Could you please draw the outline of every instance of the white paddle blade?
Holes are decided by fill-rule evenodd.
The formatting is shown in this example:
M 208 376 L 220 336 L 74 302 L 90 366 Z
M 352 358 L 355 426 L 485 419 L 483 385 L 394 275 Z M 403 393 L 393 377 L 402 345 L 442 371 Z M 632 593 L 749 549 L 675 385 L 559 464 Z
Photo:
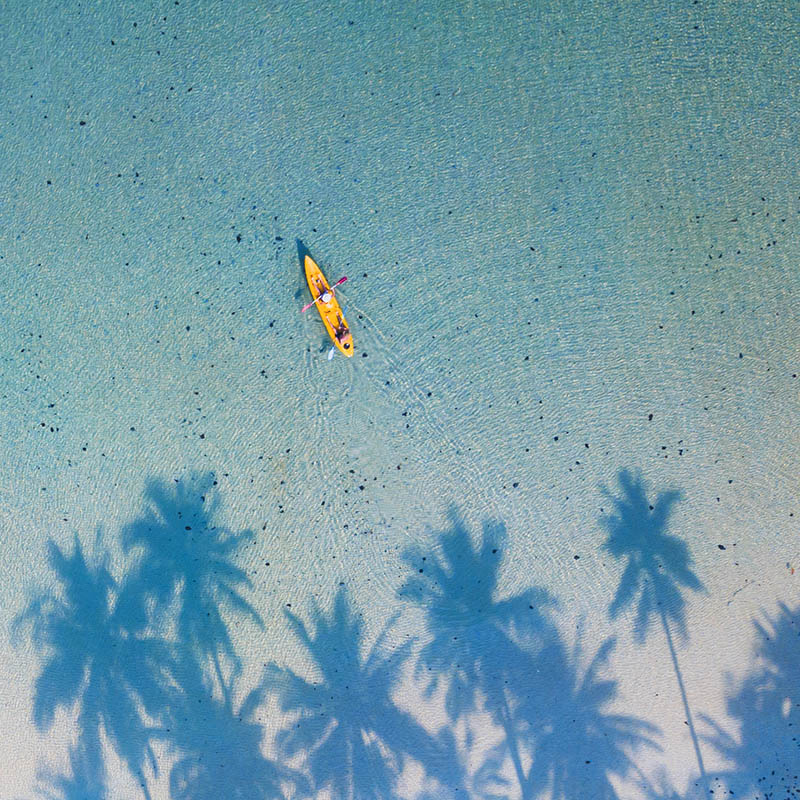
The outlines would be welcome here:
M 328 357 L 327 357 L 329 361 L 333 359 L 335 351 L 335 347 L 332 347 L 328 353 Z

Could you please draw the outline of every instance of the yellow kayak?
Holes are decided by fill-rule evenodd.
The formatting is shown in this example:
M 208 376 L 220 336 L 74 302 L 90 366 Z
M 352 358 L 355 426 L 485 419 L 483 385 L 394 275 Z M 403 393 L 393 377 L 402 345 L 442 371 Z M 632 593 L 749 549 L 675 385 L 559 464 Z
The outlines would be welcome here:
M 344 356 L 352 357 L 354 352 L 352 335 L 333 291 L 319 267 L 309 255 L 305 255 L 304 263 L 306 276 L 311 293 L 324 324 L 335 345 Z M 327 295 L 327 299 L 322 299 L 323 295 Z

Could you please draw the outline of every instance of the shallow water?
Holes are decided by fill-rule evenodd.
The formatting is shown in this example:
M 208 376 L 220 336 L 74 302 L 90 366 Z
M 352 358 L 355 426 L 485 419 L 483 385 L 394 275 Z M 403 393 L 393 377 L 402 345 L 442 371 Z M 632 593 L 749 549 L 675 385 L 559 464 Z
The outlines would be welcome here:
M 796 620 L 798 400 L 798 146 L 800 27 L 787 3 L 649 3 L 636 7 L 581 3 L 424 4 L 157 5 L 115 9 L 13 4 L 1 11 L 0 166 L 0 287 L 3 297 L 0 529 L 3 680 L 0 684 L 1 767 L 0 795 L 137 796 L 209 797 L 234 774 L 266 787 L 258 752 L 301 770 L 316 796 L 521 796 L 519 769 L 529 796 L 598 796 L 609 779 L 621 798 L 692 796 L 700 770 L 665 633 L 669 630 L 707 774 L 746 797 L 761 777 L 784 789 L 798 758 L 788 734 L 797 664 L 756 650 L 772 624 L 783 657 L 778 603 Z M 29 599 L 59 588 L 57 547 L 69 558 L 77 543 L 120 582 L 108 597 L 108 626 L 125 639 L 157 634 L 198 665 L 173 672 L 169 697 L 152 698 L 150 725 L 164 724 L 188 696 L 208 708 L 180 733 L 156 736 L 94 688 L 92 697 L 46 671 L 53 635 L 16 624 Z M 395 612 L 385 646 L 414 642 L 404 667 L 391 667 L 393 704 L 382 705 L 376 687 L 338 713 L 374 706 L 377 747 L 341 785 L 325 781 L 336 756 L 313 757 L 316 739 L 286 751 L 278 680 L 265 695 L 246 747 L 232 731 L 210 745 L 204 731 L 222 732 L 268 663 L 320 682 L 323 657 L 371 645 Z M 193 513 L 205 527 L 255 533 L 227 555 L 251 580 L 233 584 L 254 614 L 214 585 L 183 599 L 188 616 L 219 606 L 224 624 L 182 629 L 177 607 L 189 579 L 137 572 L 137 564 L 160 564 L 158 551 L 125 546 L 125 531 L 144 518 L 178 544 Z M 327 359 L 329 342 L 317 314 L 297 312 L 307 300 L 297 240 L 333 279 L 349 276 L 339 295 L 355 333 L 356 357 Z M 620 739 L 629 762 L 570 727 L 569 720 L 603 696 L 598 711 L 639 717 L 661 750 Z M 439 693 L 426 698 L 425 642 L 437 631 L 470 644 L 440 651 L 445 660 L 474 660 L 460 690 L 477 708 L 446 705 L 446 688 L 460 675 L 439 664 Z M 542 588 L 556 603 L 532 632 L 472 601 L 495 580 L 494 601 Z M 610 637 L 605 690 L 542 714 L 543 697 L 572 697 L 563 676 L 579 676 Z M 401 592 L 408 579 L 439 559 L 455 570 L 444 624 L 434 626 L 435 596 Z M 610 613 L 630 552 L 638 553 L 637 585 L 655 586 L 659 605 L 634 597 Z M 321 627 L 338 598 L 340 614 L 313 656 L 285 613 Z M 115 745 L 108 725 L 125 723 L 127 740 L 152 744 L 160 770 Z M 234 576 L 209 557 L 213 535 L 176 559 Z M 505 529 L 488 561 L 469 555 L 486 525 Z M 146 517 L 158 481 L 181 515 Z M 91 649 L 72 628 L 59 674 Z M 502 729 L 496 683 L 502 676 L 515 733 Z M 552 756 L 577 742 L 592 755 L 565 766 Z M 193 778 L 180 772 L 181 758 L 221 765 Z M 623 530 L 619 559 L 605 547 L 616 512 Z M 763 751 L 747 738 L 753 729 L 776 732 Z M 142 630 L 131 621 L 144 607 L 158 614 Z M 725 750 L 715 724 L 742 746 Z M 253 756 L 236 766 L 226 746 Z M 220 506 L 203 516 L 198 495 Z M 654 520 L 659 497 L 670 515 Z M 155 599 L 178 592 L 169 608 Z M 659 551 L 656 534 L 674 538 Z

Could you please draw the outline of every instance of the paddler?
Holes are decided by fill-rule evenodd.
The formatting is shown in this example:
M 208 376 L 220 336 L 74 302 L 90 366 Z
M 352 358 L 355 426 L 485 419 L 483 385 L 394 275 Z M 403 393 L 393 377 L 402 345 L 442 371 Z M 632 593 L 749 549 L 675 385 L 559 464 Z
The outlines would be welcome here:
M 341 317 L 339 317 L 340 323 L 335 332 L 335 336 L 337 340 L 341 343 L 346 336 L 349 332 L 349 331 L 344 321 Z
M 320 279 L 317 282 L 318 292 L 319 290 L 318 300 L 324 304 L 326 304 L 330 302 L 333 296 L 333 290 L 326 287 L 324 283 Z

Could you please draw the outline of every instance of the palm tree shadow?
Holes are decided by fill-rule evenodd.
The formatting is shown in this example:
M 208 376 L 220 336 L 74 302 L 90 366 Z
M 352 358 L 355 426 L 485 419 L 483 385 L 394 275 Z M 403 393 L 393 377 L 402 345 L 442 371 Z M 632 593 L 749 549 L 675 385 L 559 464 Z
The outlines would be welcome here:
M 89 753 L 83 743 L 70 751 L 70 768 L 67 775 L 47 769 L 37 771 L 38 794 L 46 800 L 104 800 L 108 795 L 104 765 L 99 753 Z
M 696 780 L 696 774 L 689 778 L 686 788 L 681 792 L 676 789 L 669 778 L 665 769 L 661 767 L 657 772 L 656 777 L 652 780 L 641 774 L 639 784 L 645 800 L 703 800 L 716 797 L 723 797 L 727 796 L 717 789 L 722 789 L 722 785 L 711 783 L 714 792 L 710 793 Z M 736 800 L 732 796 L 729 800 Z
M 172 798 L 266 798 L 282 795 L 282 787 L 297 783 L 297 775 L 264 757 L 261 748 L 263 731 L 255 716 L 265 693 L 258 687 L 237 704 L 241 662 L 232 641 L 226 616 L 234 615 L 240 620 L 247 617 L 261 629 L 264 621 L 241 592 L 251 588 L 251 581 L 236 561 L 241 549 L 256 540 L 253 531 L 233 532 L 217 522 L 222 506 L 213 473 L 206 473 L 174 485 L 150 480 L 145 491 L 146 512 L 122 530 L 123 547 L 142 553 L 129 605 L 135 618 L 140 620 L 148 607 L 158 617 L 171 618 L 177 657 L 175 665 L 169 729 L 159 733 L 178 757 L 169 775 Z
M 241 592 L 251 581 L 235 560 L 241 548 L 255 539 L 252 531 L 233 532 L 217 524 L 220 502 L 212 473 L 171 485 L 152 480 L 146 485 L 144 513 L 121 530 L 124 550 L 137 557 L 119 581 L 111 575 L 108 552 L 90 562 L 76 536 L 71 554 L 50 541 L 47 552 L 58 590 L 36 595 L 15 621 L 15 632 L 28 631 L 44 662 L 34 688 L 33 718 L 38 730 L 49 730 L 60 707 L 75 714 L 77 735 L 70 757 L 71 776 L 42 771 L 39 790 L 61 797 L 104 795 L 106 776 L 101 742 L 104 734 L 149 798 L 147 774 L 159 775 L 153 744 L 164 742 L 177 759 L 169 778 L 176 797 L 217 797 L 222 786 L 233 797 L 261 797 L 251 784 L 236 794 L 243 781 L 251 780 L 273 797 L 293 776 L 262 757 L 261 728 L 254 717 L 262 692 L 249 693 L 238 705 L 235 699 L 241 665 L 230 635 L 227 618 L 232 614 L 263 626 L 261 618 Z M 187 767 L 192 761 L 203 768 Z
M 692 570 L 692 560 L 686 543 L 666 531 L 672 509 L 681 497 L 678 491 L 664 491 L 651 504 L 643 481 L 626 470 L 621 470 L 618 477 L 622 493 L 621 497 L 614 497 L 607 493 L 614 506 L 614 512 L 600 521 L 609 534 L 603 548 L 617 559 L 626 559 L 627 563 L 608 613 L 613 620 L 638 598 L 633 635 L 639 644 L 645 641 L 652 621 L 658 618 L 666 637 L 688 724 L 702 781 L 707 780 L 701 752 L 671 630 L 675 628 L 683 641 L 688 640 L 685 618 L 684 590 L 703 591 L 704 586 Z
M 478 696 L 488 690 L 493 702 L 502 704 L 501 692 L 494 685 L 504 683 L 509 655 L 523 653 L 520 643 L 534 647 L 549 639 L 555 630 L 548 612 L 555 607 L 555 600 L 543 589 L 533 587 L 505 600 L 498 597 L 499 572 L 507 539 L 505 527 L 491 522 L 484 523 L 482 542 L 477 547 L 456 510 L 450 509 L 451 528 L 436 536 L 436 548 L 442 556 L 418 546 L 407 549 L 402 557 L 411 573 L 398 592 L 398 597 L 424 608 L 429 639 L 421 649 L 417 667 L 418 676 L 427 676 L 427 690 L 429 697 L 440 685 L 446 687 L 445 704 L 450 718 L 454 720 L 475 709 Z
M 533 799 L 548 787 L 554 798 L 588 796 L 612 798 L 608 775 L 625 773 L 634 766 L 629 753 L 642 745 L 652 745 L 656 728 L 636 718 L 610 714 L 604 708 L 616 696 L 616 682 L 597 677 L 614 644 L 606 643 L 581 675 L 580 647 L 569 654 L 552 619 L 555 603 L 545 590 L 533 586 L 507 598 L 500 595 L 499 574 L 508 537 L 503 525 L 485 522 L 481 540 L 475 543 L 455 509 L 450 509 L 451 528 L 437 535 L 434 548 L 412 548 L 404 555 L 411 574 L 400 590 L 400 596 L 424 610 L 428 639 L 418 654 L 417 675 L 425 681 L 428 695 L 442 688 L 451 725 L 470 718 L 477 711 L 487 712 L 504 734 L 503 740 L 489 750 L 469 779 L 471 796 L 492 799 L 515 795 L 506 767 L 510 763 L 520 796 Z M 582 795 L 570 793 L 579 783 L 585 791 Z
M 750 796 L 755 792 L 760 797 L 794 797 L 798 790 L 798 766 L 800 762 L 800 741 L 797 736 L 798 714 L 800 701 L 800 605 L 791 608 L 781 603 L 776 619 L 768 618 L 766 624 L 755 621 L 756 635 L 754 666 L 748 675 L 736 683 L 731 682 L 727 700 L 727 713 L 734 722 L 734 734 L 712 719 L 704 717 L 704 721 L 711 727 L 713 733 L 705 738 L 734 766 L 714 776 L 738 797 Z
M 663 614 L 671 628 L 677 629 L 683 641 L 687 638 L 683 589 L 704 590 L 703 585 L 692 570 L 692 560 L 685 542 L 665 532 L 674 506 L 680 499 L 680 491 L 663 491 L 651 505 L 642 481 L 623 469 L 618 475 L 623 494 L 621 498 L 611 497 L 616 512 L 602 519 L 602 524 L 610 534 L 603 548 L 616 558 L 626 558 L 628 562 L 609 611 L 613 620 L 639 595 L 634 633 L 638 643 L 644 643 L 653 619 Z
M 237 800 L 266 800 L 288 796 L 295 791 L 305 792 L 308 784 L 297 771 L 265 757 L 262 747 L 264 731 L 258 719 L 260 708 L 265 700 L 266 686 L 260 684 L 247 693 L 238 703 L 235 699 L 238 679 L 232 678 L 223 697 L 209 680 L 201 664 L 190 653 L 182 661 L 176 672 L 178 690 L 170 711 L 170 735 L 164 737 L 177 758 L 170 771 L 169 783 L 171 800 L 216 800 L 221 797 Z
M 353 607 L 345 589 L 337 591 L 332 609 L 327 613 L 316 606 L 312 609 L 308 626 L 297 616 L 287 610 L 286 618 L 310 659 L 318 678 L 312 681 L 270 662 L 265 669 L 264 686 L 277 695 L 282 711 L 296 717 L 294 724 L 280 732 L 277 741 L 280 754 L 289 761 L 302 756 L 313 792 L 327 791 L 334 797 L 348 797 L 357 800 L 382 800 L 396 797 L 396 783 L 408 759 L 423 766 L 428 774 L 445 786 L 457 781 L 452 752 L 445 740 L 432 737 L 412 715 L 397 706 L 393 699 L 412 641 L 396 649 L 388 647 L 386 641 L 396 616 L 387 622 L 375 643 L 367 650 L 364 645 L 362 617 Z
M 534 747 L 534 761 L 523 797 L 539 797 L 545 789 L 554 800 L 568 800 L 579 797 L 619 798 L 610 776 L 624 778 L 638 769 L 631 755 L 643 747 L 659 749 L 655 736 L 660 732 L 656 726 L 631 715 L 613 713 L 607 708 L 617 697 L 617 681 L 608 676 L 608 661 L 615 645 L 614 639 L 606 639 L 585 667 L 579 635 L 570 651 L 562 640 L 555 638 L 537 660 L 538 670 L 546 675 L 544 688 L 534 704 L 527 697 L 518 714 L 524 730 Z M 551 700 L 546 704 L 540 702 L 545 695 Z
M 455 507 L 449 510 L 450 527 L 435 536 L 434 548 L 411 547 L 403 555 L 410 574 L 398 593 L 401 598 L 422 608 L 429 640 L 421 647 L 416 666 L 417 677 L 424 681 L 428 698 L 441 689 L 444 693 L 445 709 L 452 725 L 468 720 L 477 712 L 485 711 L 504 732 L 504 741 L 486 755 L 480 768 L 469 778 L 473 795 L 490 798 L 508 793 L 511 788 L 502 772 L 510 758 L 519 790 L 524 792 L 528 779 L 525 743 L 518 730 L 514 704 L 526 696 L 538 696 L 538 687 L 531 684 L 530 653 L 540 650 L 558 634 L 549 615 L 556 603 L 545 590 L 534 587 L 507 598 L 499 597 L 499 573 L 508 537 L 504 525 L 484 522 L 481 540 L 475 543 Z M 473 745 L 470 737 L 465 744 L 465 761 Z
M 44 661 L 34 687 L 33 721 L 40 731 L 49 730 L 60 707 L 75 715 L 77 739 L 71 752 L 72 777 L 43 773 L 39 781 L 64 797 L 72 797 L 81 785 L 87 797 L 104 792 L 105 776 L 101 744 L 103 733 L 141 785 L 148 798 L 145 773 L 147 766 L 157 773 L 157 765 L 151 745 L 153 721 L 163 716 L 169 702 L 169 674 L 172 661 L 170 648 L 161 640 L 128 625 L 118 600 L 123 590 L 109 571 L 107 553 L 89 562 L 76 535 L 71 555 L 64 552 L 51 540 L 48 545 L 48 559 L 59 589 L 34 597 L 12 625 L 15 635 L 26 629 Z
M 215 521 L 222 508 L 213 473 L 207 473 L 173 485 L 153 480 L 147 483 L 145 494 L 146 511 L 122 530 L 122 540 L 125 550 L 138 550 L 141 555 L 137 572 L 129 584 L 130 590 L 123 598 L 126 611 L 137 624 L 145 624 L 148 608 L 174 623 L 174 632 L 179 651 L 195 655 L 195 659 L 212 667 L 220 692 L 226 694 L 228 678 L 224 674 L 224 659 L 230 676 L 238 674 L 241 664 L 232 642 L 222 609 L 246 618 L 263 628 L 263 620 L 241 593 L 242 588 L 251 588 L 251 580 L 235 560 L 242 547 L 255 541 L 255 534 L 249 530 L 234 533 Z

